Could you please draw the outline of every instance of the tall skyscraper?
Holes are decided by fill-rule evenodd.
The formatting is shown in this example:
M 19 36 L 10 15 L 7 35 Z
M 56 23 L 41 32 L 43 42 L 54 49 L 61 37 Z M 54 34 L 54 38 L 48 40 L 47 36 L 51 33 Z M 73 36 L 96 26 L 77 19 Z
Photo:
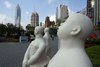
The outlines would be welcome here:
M 35 27 L 38 26 L 39 26 L 39 17 L 38 13 L 34 12 L 33 12 L 31 16 L 31 26 Z
M 17 27 L 21 27 L 21 10 L 19 5 L 18 4 L 15 10 L 15 24 Z
M 91 18 L 92 16 L 93 19 L 92 20 L 94 24 L 94 26 L 98 26 L 98 22 L 100 22 L 100 0 L 87 0 L 87 15 Z
M 94 19 L 94 8 L 92 4 L 93 3 L 92 0 L 87 0 L 87 15 L 92 21 L 93 23 Z
M 68 13 L 68 9 L 66 5 L 64 5 L 60 4 L 59 6 L 58 4 L 56 15 L 56 22 L 57 24 L 57 20 L 61 20 L 61 22 L 63 22 L 68 18 L 69 14 Z

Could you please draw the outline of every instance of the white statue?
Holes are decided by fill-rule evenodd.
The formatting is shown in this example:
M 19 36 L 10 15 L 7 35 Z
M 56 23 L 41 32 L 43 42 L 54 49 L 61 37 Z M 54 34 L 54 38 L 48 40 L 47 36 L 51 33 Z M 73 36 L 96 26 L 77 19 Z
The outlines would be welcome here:
M 57 34 L 60 40 L 60 48 L 59 50 L 50 61 L 48 65 L 48 67 L 93 67 L 91 62 L 88 56 L 85 51 L 84 42 L 84 40 L 90 36 L 93 32 L 93 23 L 90 19 L 90 18 L 82 14 L 78 13 L 76 14 L 74 14 L 70 16 L 69 17 L 63 24 L 60 25 L 62 26 L 60 26 L 58 31 Z
M 43 38 L 45 42 L 46 46 L 46 51 L 45 51 L 47 56 L 49 57 L 51 50 L 51 46 L 50 41 L 51 41 L 49 32 L 49 28 L 45 28 L 44 32 L 45 34 Z
M 44 67 L 48 64 L 50 59 L 47 57 L 45 53 L 46 45 L 43 38 L 43 34 L 44 28 L 40 26 L 37 26 L 35 29 L 35 33 L 36 39 L 30 43 L 30 44 L 24 56 L 22 67 Z

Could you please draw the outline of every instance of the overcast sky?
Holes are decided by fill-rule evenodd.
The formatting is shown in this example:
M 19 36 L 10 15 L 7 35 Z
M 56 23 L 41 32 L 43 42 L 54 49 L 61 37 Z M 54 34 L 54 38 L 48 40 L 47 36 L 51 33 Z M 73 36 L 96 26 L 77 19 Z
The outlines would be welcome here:
M 16 24 L 15 23 L 14 21 L 15 17 L 15 9 L 18 3 L 21 9 L 21 25 L 25 28 L 26 25 L 29 24 L 30 24 L 31 15 L 34 11 L 36 12 L 39 14 L 39 22 L 44 22 L 47 15 L 48 16 L 49 16 L 51 21 L 52 21 L 54 20 L 55 22 L 55 17 L 56 9 L 59 4 L 63 4 L 67 5 L 67 6 L 69 10 L 69 15 L 70 15 L 77 12 L 78 11 L 82 10 L 82 9 L 86 8 L 87 4 L 87 0 L 0 0 L 0 23 L 4 22 L 2 23 L 5 24 L 9 22 L 10 23 Z M 35 6 L 35 10 L 34 10 L 34 6 Z

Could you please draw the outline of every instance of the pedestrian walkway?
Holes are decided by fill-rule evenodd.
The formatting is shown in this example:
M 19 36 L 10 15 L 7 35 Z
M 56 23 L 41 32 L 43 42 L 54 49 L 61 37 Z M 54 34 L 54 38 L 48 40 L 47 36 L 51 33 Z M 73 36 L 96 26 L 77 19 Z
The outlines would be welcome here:
M 27 48 L 30 43 L 29 42 L 27 43 L 21 43 L 15 42 L 17 43 L 11 42 L 9 43 L 0 43 L 0 67 L 22 67 L 22 63 L 25 52 Z M 52 41 L 51 42 L 52 46 L 51 44 L 51 49 L 50 58 L 52 58 L 57 51 L 58 49 L 58 44 L 57 46 L 58 41 L 57 43 L 57 37 L 54 37 L 56 38 Z

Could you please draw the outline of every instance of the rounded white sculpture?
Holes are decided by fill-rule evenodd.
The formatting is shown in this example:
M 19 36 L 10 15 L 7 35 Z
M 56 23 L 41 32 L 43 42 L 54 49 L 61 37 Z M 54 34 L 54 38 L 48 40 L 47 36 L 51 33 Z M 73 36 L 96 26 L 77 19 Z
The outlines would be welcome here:
M 93 67 L 91 62 L 88 56 L 85 51 L 84 42 L 85 39 L 90 36 L 93 32 L 93 24 L 91 20 L 86 16 L 82 14 L 76 13 L 78 14 L 74 14 L 69 17 L 63 24 L 60 25 L 62 26 L 60 26 L 58 31 L 57 34 L 60 39 L 60 48 L 59 50 L 50 61 L 48 65 L 48 67 Z
M 44 32 L 45 34 L 43 38 L 45 42 L 46 46 L 46 51 L 45 51 L 47 56 L 49 57 L 51 50 L 51 46 L 50 41 L 51 41 L 49 32 L 49 28 L 45 28 Z
M 35 29 L 35 33 L 36 39 L 30 43 L 30 44 L 24 56 L 22 67 L 42 67 L 46 66 L 49 62 L 50 59 L 47 57 L 45 53 L 46 45 L 43 38 L 43 31 L 44 31 L 43 27 L 39 26 L 38 25 Z

